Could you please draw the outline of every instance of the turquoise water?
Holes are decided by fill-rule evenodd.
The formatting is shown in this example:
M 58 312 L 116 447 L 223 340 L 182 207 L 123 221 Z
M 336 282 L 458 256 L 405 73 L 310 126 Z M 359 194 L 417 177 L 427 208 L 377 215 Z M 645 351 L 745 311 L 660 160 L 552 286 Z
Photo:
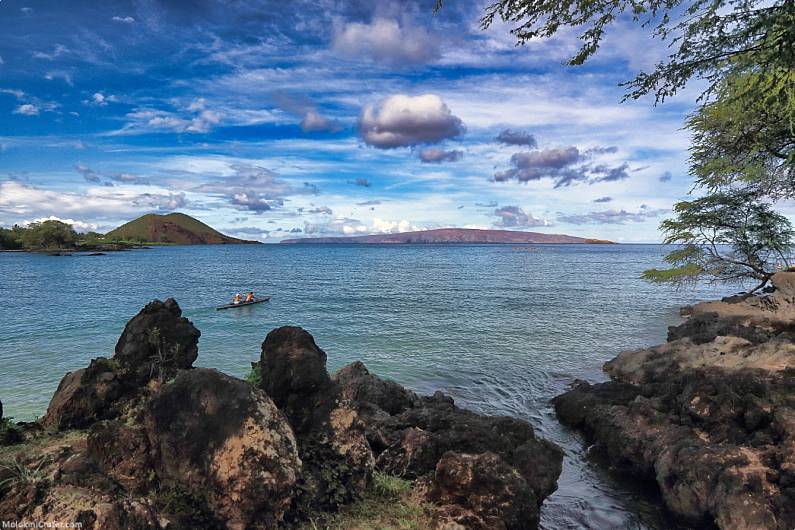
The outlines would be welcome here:
M 268 330 L 281 325 L 302 325 L 328 354 L 332 371 L 354 360 L 363 360 L 370 370 L 425 393 L 440 389 L 456 398 L 459 404 L 479 411 L 513 415 L 529 420 L 542 435 L 562 445 L 568 453 L 558 492 L 547 500 L 542 514 L 543 528 L 667 528 L 669 524 L 636 484 L 623 482 L 588 462 L 579 436 L 557 424 L 548 399 L 564 391 L 575 378 L 602 380 L 601 365 L 621 351 L 663 342 L 667 326 L 678 323 L 679 306 L 731 292 L 705 286 L 680 292 L 639 281 L 642 270 L 660 264 L 666 248 L 652 245 L 444 246 L 317 246 L 263 245 L 243 246 L 164 247 L 98 256 L 55 257 L 20 253 L 0 253 L 0 396 L 7 415 L 28 420 L 42 414 L 63 373 L 85 366 L 94 356 L 109 356 L 127 320 L 151 299 L 174 297 L 201 332 L 198 364 L 240 376 L 247 373 Z M 249 290 L 274 296 L 268 304 L 217 312 L 214 307 L 227 302 L 234 292 Z

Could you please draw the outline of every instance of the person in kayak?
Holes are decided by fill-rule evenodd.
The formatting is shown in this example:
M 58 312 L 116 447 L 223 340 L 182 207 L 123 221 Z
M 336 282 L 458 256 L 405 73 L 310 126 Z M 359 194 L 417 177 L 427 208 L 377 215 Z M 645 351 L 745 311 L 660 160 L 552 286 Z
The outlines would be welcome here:
M 241 303 L 241 298 L 242 298 L 240 293 L 237 293 L 233 298 L 232 304 L 236 305 Z
M 249 303 L 254 301 L 254 293 L 253 291 L 249 291 L 246 296 L 245 301 L 245 303 Z

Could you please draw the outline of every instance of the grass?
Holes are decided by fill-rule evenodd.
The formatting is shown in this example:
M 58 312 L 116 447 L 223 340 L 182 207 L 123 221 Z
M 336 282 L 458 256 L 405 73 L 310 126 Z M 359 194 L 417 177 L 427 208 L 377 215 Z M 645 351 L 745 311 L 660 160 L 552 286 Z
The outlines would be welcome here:
M 370 489 L 365 492 L 361 500 L 342 508 L 337 514 L 323 514 L 313 517 L 299 529 L 301 530 L 423 530 L 431 527 L 432 506 L 412 496 L 412 482 L 387 474 L 376 472 Z
M 246 381 L 251 384 L 258 387 L 262 384 L 262 376 L 261 371 L 259 367 L 259 363 L 252 363 L 253 365 L 250 372 L 245 378 Z
M 29 484 L 34 485 L 42 481 L 46 478 L 46 474 L 42 469 L 49 461 L 49 457 L 45 454 L 35 466 L 29 467 L 22 463 L 16 458 L 0 463 L 0 471 L 7 477 L 0 481 L 0 490 L 14 487 L 19 484 Z

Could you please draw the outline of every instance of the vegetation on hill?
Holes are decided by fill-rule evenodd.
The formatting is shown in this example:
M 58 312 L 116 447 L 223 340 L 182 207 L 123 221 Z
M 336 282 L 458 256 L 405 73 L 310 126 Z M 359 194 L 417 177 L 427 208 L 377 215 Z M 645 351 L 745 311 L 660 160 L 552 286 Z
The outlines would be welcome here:
M 76 245 L 80 237 L 73 229 L 71 225 L 55 220 L 49 220 L 41 222 L 31 223 L 26 227 L 16 225 L 10 229 L 0 228 L 0 250 L 11 250 L 24 249 L 31 250 L 71 248 Z

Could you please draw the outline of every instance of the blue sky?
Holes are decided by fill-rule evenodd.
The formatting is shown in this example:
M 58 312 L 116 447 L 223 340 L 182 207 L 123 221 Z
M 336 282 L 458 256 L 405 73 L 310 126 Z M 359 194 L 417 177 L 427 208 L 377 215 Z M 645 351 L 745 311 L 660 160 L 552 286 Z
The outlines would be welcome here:
M 182 211 L 232 235 L 266 241 L 306 235 L 353 235 L 445 227 L 508 228 L 643 242 L 659 241 L 657 225 L 692 186 L 686 163 L 689 138 L 681 123 L 696 99 L 692 89 L 656 108 L 649 99 L 621 104 L 621 83 L 665 56 L 667 48 L 627 22 L 617 24 L 594 60 L 576 69 L 562 63 L 577 50 L 577 34 L 569 31 L 518 48 L 503 23 L 483 32 L 478 26 L 486 1 L 449 1 L 439 15 L 432 16 L 433 0 L 244 2 L 235 0 L 66 2 L 1 0 L 0 9 L 0 226 L 52 217 L 72 221 L 78 229 L 107 230 L 144 213 Z

